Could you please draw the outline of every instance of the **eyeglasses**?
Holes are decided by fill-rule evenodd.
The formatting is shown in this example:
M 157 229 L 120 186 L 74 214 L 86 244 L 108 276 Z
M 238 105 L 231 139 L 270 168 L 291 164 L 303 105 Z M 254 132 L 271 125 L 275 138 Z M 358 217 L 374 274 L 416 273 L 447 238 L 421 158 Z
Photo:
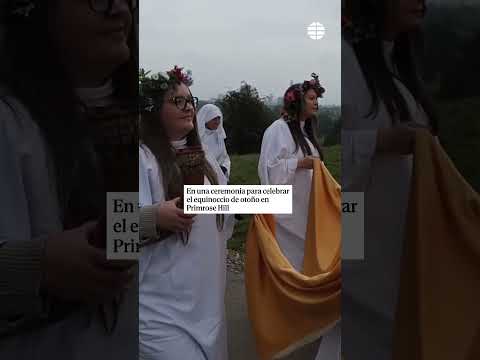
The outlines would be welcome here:
M 174 103 L 179 110 L 185 111 L 188 103 L 192 104 L 192 105 L 195 110 L 198 104 L 198 97 L 186 98 L 182 96 L 175 96 L 168 99 L 173 103 Z
M 109 14 L 111 13 L 114 3 L 117 0 L 89 0 L 89 3 L 91 10 L 98 13 Z M 138 5 L 138 0 L 127 0 L 129 6 L 131 11 L 133 11 L 137 9 Z

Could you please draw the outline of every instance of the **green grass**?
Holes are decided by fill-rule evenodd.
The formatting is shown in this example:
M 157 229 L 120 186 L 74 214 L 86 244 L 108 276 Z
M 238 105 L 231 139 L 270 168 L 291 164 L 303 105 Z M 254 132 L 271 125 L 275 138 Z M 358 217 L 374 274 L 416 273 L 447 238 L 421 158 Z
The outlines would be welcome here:
M 324 161 L 327 167 L 334 178 L 340 183 L 341 160 L 341 145 L 335 145 L 335 146 L 324 148 L 324 154 L 325 158 Z
M 232 155 L 231 158 L 232 166 L 231 171 L 230 184 L 235 185 L 254 185 L 259 184 L 258 171 L 257 169 L 259 154 L 249 154 L 247 155 Z M 245 239 L 247 233 L 251 215 L 243 215 L 243 219 L 241 221 L 237 221 L 233 235 L 228 244 L 228 249 L 244 252 Z M 339 144 L 336 146 L 324 148 L 325 162 L 329 170 L 339 182 L 341 153 Z
M 257 170 L 259 154 L 248 154 L 246 155 L 235 155 L 231 156 L 231 160 L 232 164 L 231 171 L 230 184 L 235 185 L 255 185 L 260 183 L 258 176 L 258 170 Z M 228 248 L 234 250 L 242 252 L 244 251 L 244 246 L 245 238 L 247 233 L 251 215 L 243 215 L 243 219 L 236 223 L 234 232 L 232 237 L 228 243 Z
M 235 185 L 255 185 L 260 183 L 257 170 L 259 155 L 257 154 L 248 154 L 246 155 L 235 155 L 231 156 L 231 163 L 232 161 L 231 171 L 230 184 Z

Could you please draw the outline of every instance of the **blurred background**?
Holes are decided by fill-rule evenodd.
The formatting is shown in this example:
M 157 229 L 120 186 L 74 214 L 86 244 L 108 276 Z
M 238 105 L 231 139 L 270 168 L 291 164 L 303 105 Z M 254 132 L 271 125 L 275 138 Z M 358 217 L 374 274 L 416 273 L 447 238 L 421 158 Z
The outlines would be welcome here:
M 429 6 L 425 26 L 425 50 L 424 69 L 427 83 L 434 98 L 439 115 L 440 140 L 459 170 L 466 179 L 476 190 L 480 192 L 480 170 L 479 165 L 480 145 L 480 72 L 478 68 L 480 61 L 480 0 L 436 0 L 427 2 Z

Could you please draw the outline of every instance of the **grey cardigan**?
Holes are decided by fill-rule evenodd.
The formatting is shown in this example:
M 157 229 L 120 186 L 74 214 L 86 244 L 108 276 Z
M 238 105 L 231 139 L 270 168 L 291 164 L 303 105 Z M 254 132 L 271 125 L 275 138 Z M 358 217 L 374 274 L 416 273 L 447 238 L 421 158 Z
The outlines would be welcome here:
M 117 328 L 113 335 L 106 334 L 102 325 L 102 319 L 97 314 L 91 319 L 92 310 L 85 306 L 57 323 L 37 328 L 35 324 L 44 323 L 48 316 L 47 304 L 40 293 L 44 244 L 48 235 L 62 230 L 59 207 L 55 190 L 55 180 L 52 161 L 48 153 L 48 147 L 40 130 L 25 107 L 16 99 L 0 88 L 0 359 L 42 359 L 54 356 L 66 359 L 99 359 L 115 357 L 119 359 L 131 359 L 137 357 L 138 299 L 138 288 L 135 284 L 125 295 L 125 300 L 121 307 Z M 17 336 L 17 332 L 30 325 L 32 329 Z
M 13 331 L 36 318 L 44 316 L 44 305 L 39 292 L 42 275 L 42 258 L 45 236 L 62 230 L 55 190 L 52 163 L 47 155 L 46 145 L 39 129 L 31 119 L 25 107 L 13 97 L 0 93 L 0 305 L 0 335 Z

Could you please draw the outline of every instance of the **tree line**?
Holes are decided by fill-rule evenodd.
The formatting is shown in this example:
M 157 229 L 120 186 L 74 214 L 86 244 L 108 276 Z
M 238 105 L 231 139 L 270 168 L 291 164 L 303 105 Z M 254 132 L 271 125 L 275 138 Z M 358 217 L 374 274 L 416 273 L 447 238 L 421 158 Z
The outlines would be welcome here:
M 227 134 L 227 150 L 232 154 L 240 154 L 259 153 L 264 132 L 268 126 L 276 120 L 280 118 L 282 108 L 281 104 L 271 105 L 271 101 L 266 101 L 260 95 L 257 89 L 253 86 L 243 81 L 239 89 L 230 91 L 213 102 L 220 107 L 224 116 L 224 127 Z M 316 134 L 325 146 L 331 146 L 340 142 L 339 130 L 337 136 L 332 135 L 335 130 L 339 127 L 340 107 L 329 106 L 327 107 L 321 107 L 315 123 Z

